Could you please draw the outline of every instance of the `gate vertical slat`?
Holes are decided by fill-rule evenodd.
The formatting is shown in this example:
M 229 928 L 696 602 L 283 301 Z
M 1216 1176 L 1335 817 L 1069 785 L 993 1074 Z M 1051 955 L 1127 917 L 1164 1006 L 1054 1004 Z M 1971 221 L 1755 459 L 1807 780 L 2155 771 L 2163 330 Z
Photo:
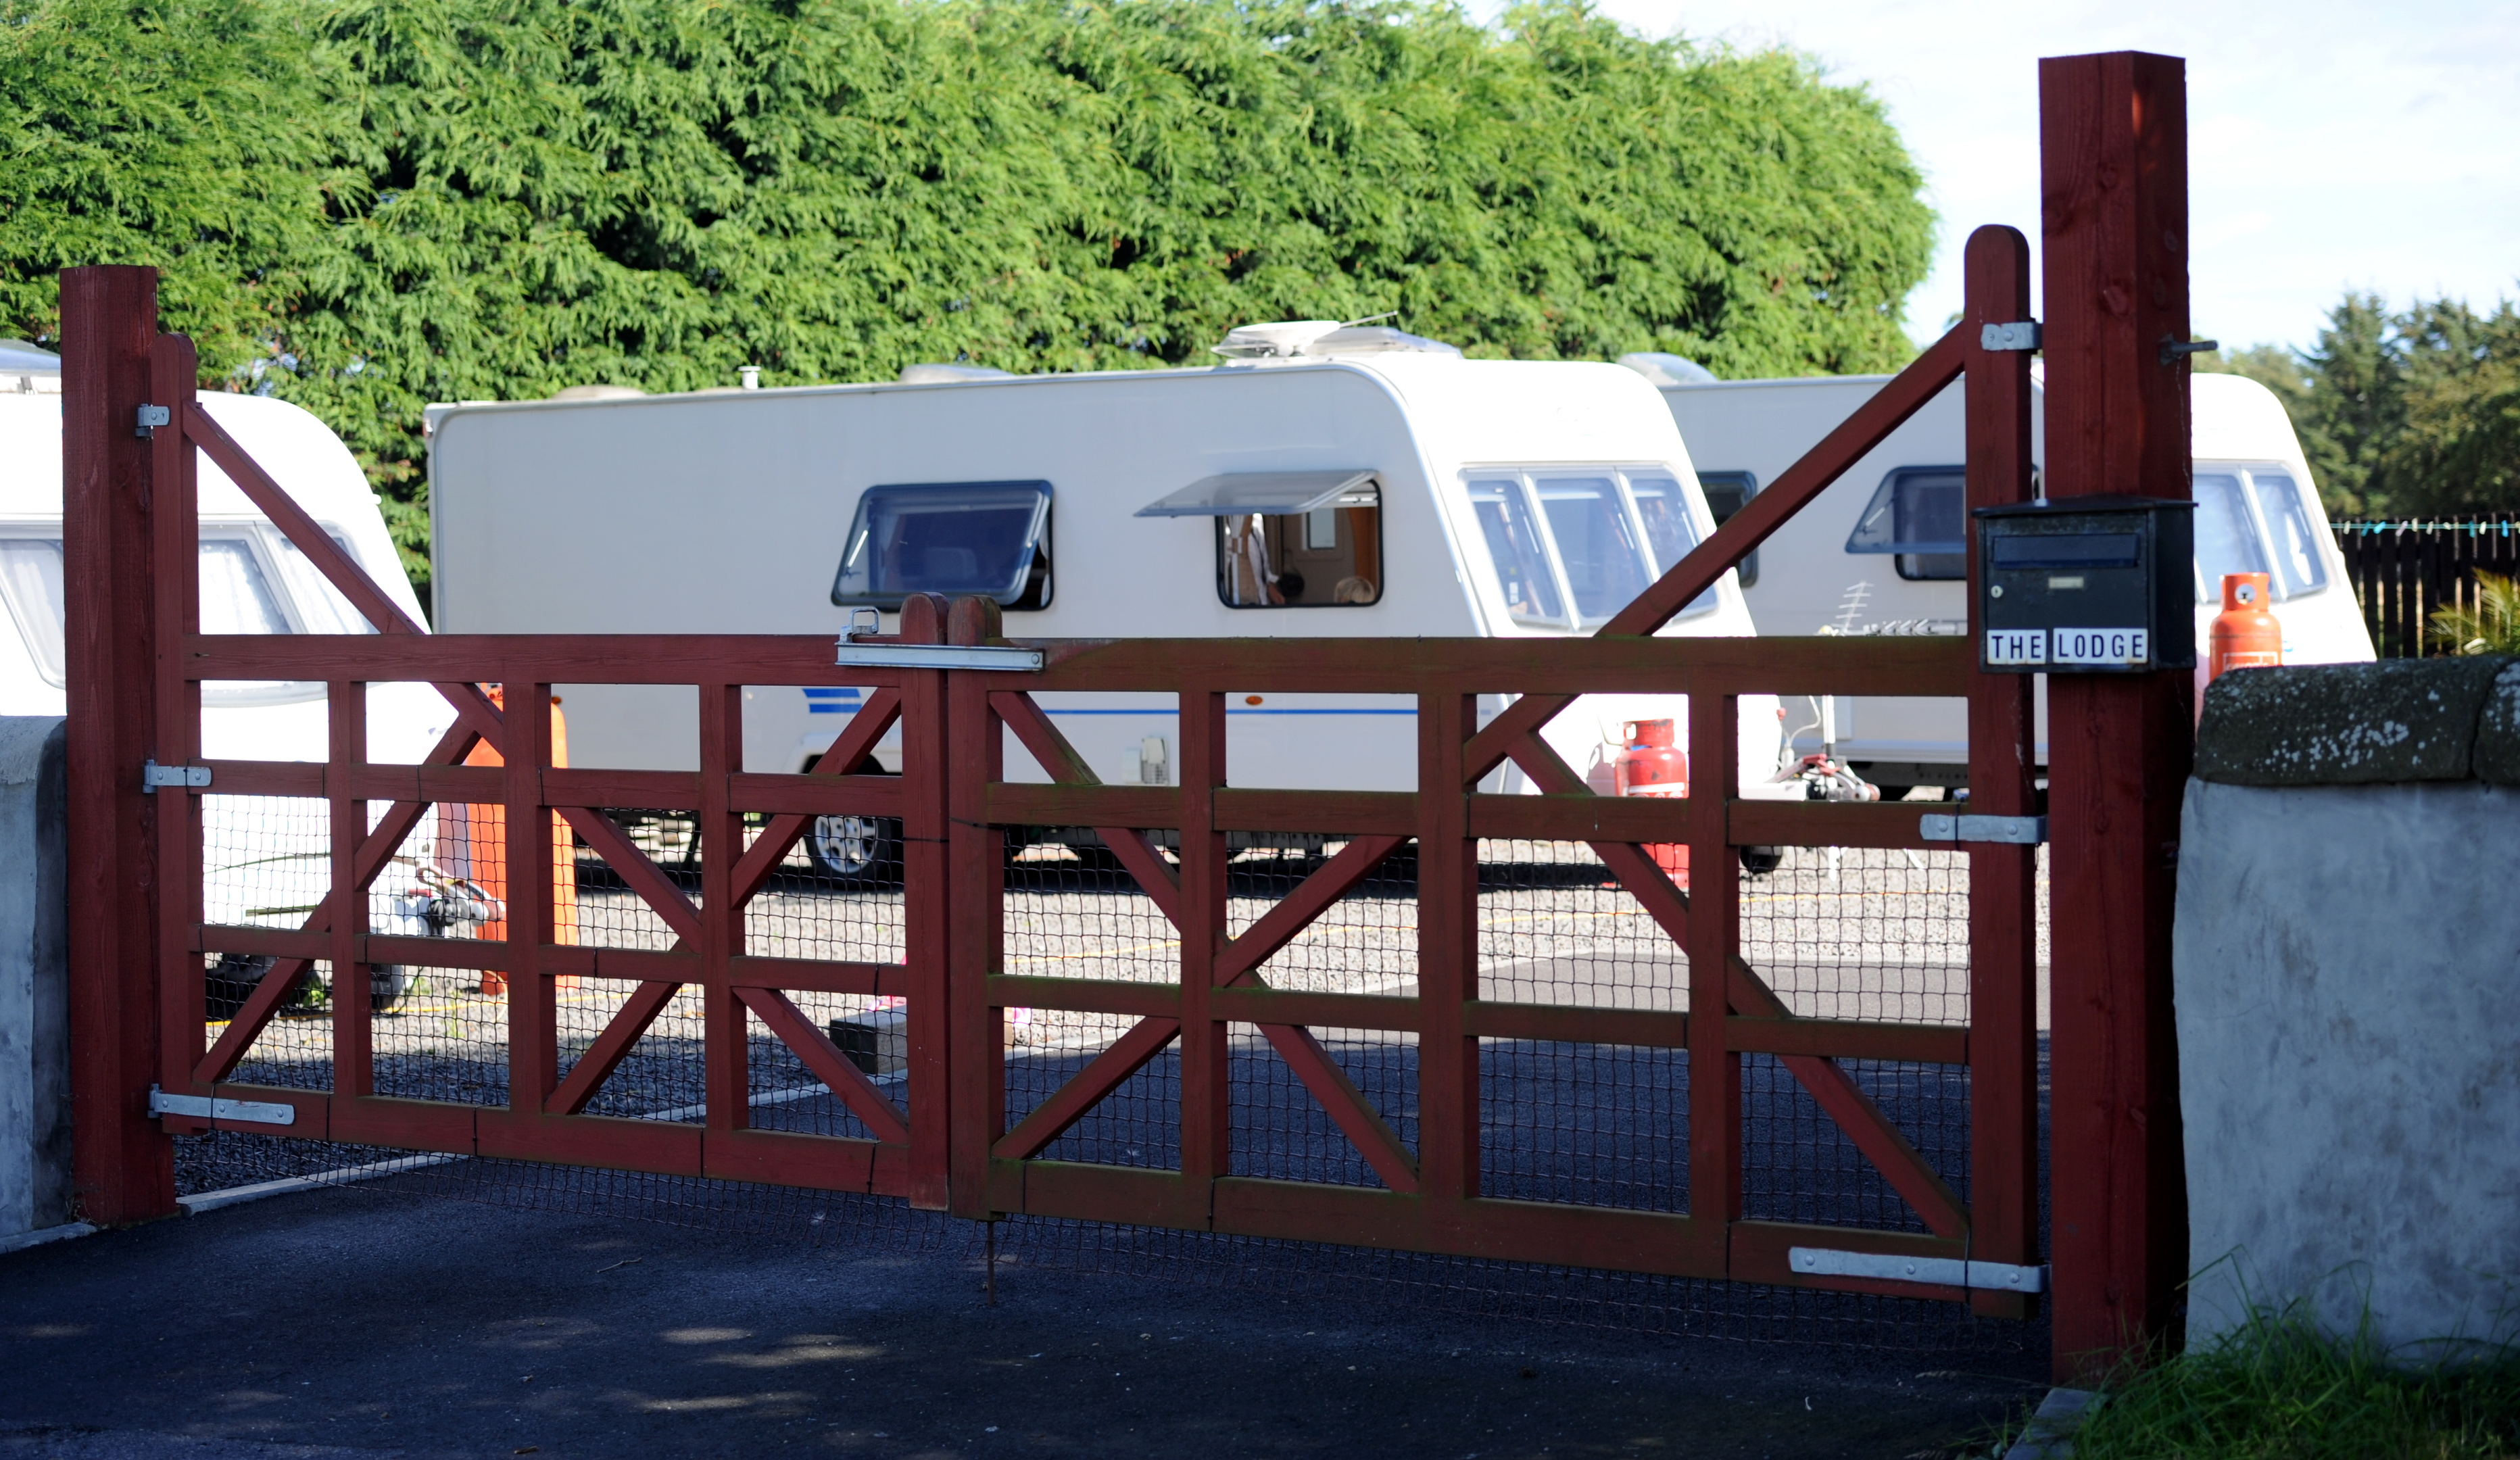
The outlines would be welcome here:
M 997 1211 L 1023 1208 L 1020 1173 L 1002 1192 L 995 1181 L 994 1147 L 1006 1132 L 1005 1014 L 991 995 L 988 981 L 1004 964 L 1005 832 L 987 820 L 987 787 L 1003 777 L 1004 730 L 988 699 L 992 686 L 984 673 L 951 671 L 944 690 L 950 738 L 946 785 L 950 808 L 950 882 L 946 1020 L 954 1051 L 947 1095 L 949 1209 L 957 1217 L 984 1220 Z M 942 629 L 932 595 L 906 599 L 901 620 L 905 640 L 923 628 Z
M 742 846 L 742 817 L 730 808 L 728 776 L 742 771 L 742 686 L 739 684 L 707 684 L 698 686 L 698 741 L 700 769 L 698 816 L 701 882 L 699 953 L 703 1002 L 705 1128 L 712 1133 L 742 1130 L 750 1127 L 749 1012 L 731 985 L 731 959 L 742 947 L 743 910 L 733 903 L 733 867 Z
M 554 925 L 553 819 L 541 790 L 542 772 L 551 765 L 551 685 L 519 680 L 512 670 L 504 683 L 502 749 L 508 888 L 506 927 L 510 1035 L 508 1123 L 516 1139 L 530 1139 L 545 1119 L 546 1103 L 558 1085 L 557 992 L 545 951 Z
M 1987 1261 L 2029 1265 L 2038 1260 L 2037 1162 L 2039 1102 L 2036 1060 L 2036 848 L 1976 843 L 1969 851 L 1970 1226 L 1973 1252 Z M 2032 499 L 2030 357 L 2028 351 L 1979 352 L 1968 367 L 1966 486 L 1971 509 L 2015 505 Z M 2029 816 L 2035 811 L 2033 680 L 2023 675 L 1979 673 L 1973 677 L 1968 713 L 1970 809 L 1989 816 Z M 2027 241 L 2011 229 L 1982 228 L 1970 238 L 1964 257 L 1968 310 L 1963 331 L 2029 318 L 2029 262 Z M 1990 1315 L 2027 1317 L 2032 1300 L 2012 1293 L 1978 1291 L 1970 1298 L 1975 1311 Z M 1980 557 L 1968 554 L 1970 642 L 1980 642 Z
M 201 758 L 200 684 L 188 677 L 184 643 L 199 631 L 198 457 L 181 430 L 168 429 L 152 440 L 151 577 L 157 590 L 157 755 L 165 764 L 191 764 Z M 195 1076 L 205 1048 L 206 1003 L 195 930 L 203 918 L 202 877 L 203 825 L 200 799 L 187 795 L 162 797 L 156 808 L 158 835 L 160 1030 L 159 1083 L 165 1089 L 200 1094 L 209 1087 Z M 188 337 L 162 334 L 152 349 L 152 401 L 179 403 L 190 400 L 198 378 L 197 351 Z
M 1725 1238 L 1728 1224 L 1744 1217 L 1742 1100 L 1742 1056 L 1732 1051 L 1729 1024 L 1732 963 L 1739 955 L 1740 865 L 1732 844 L 1728 813 L 1738 782 L 1738 699 L 1732 685 L 1692 680 L 1688 697 L 1690 795 L 1687 799 L 1691 889 L 1688 918 L 1688 1011 L 1689 1217 L 1713 1243 L 1720 1243 L 1728 1271 L 1735 1258 Z
M 1204 1220 L 1211 1181 L 1232 1173 L 1226 1026 L 1215 1018 L 1210 1006 L 1217 962 L 1227 932 L 1227 853 L 1225 835 L 1214 827 L 1214 792 L 1227 784 L 1226 723 L 1223 692 L 1203 686 L 1186 686 L 1178 693 L 1180 820 L 1180 1167 L 1185 1216 Z
M 1418 989 L 1421 1021 L 1418 1062 L 1419 1190 L 1438 1222 L 1458 1212 L 1460 1203 L 1479 1193 L 1479 1073 L 1477 1040 L 1464 1031 L 1463 1006 L 1478 995 L 1478 899 L 1476 846 L 1470 835 L 1464 747 L 1476 729 L 1476 697 L 1448 688 L 1418 696 Z
M 336 1112 L 346 1113 L 352 1102 L 373 1093 L 372 994 L 360 943 L 369 930 L 369 903 L 358 876 L 357 852 L 367 830 L 366 804 L 354 792 L 365 767 L 367 743 L 366 684 L 336 679 L 327 684 L 327 774 L 330 818 L 330 886 L 334 891 L 329 944 L 332 968 L 333 1101 Z
M 949 754 L 949 682 L 942 671 L 913 671 L 902 676 L 903 910 L 908 988 L 908 1119 L 913 1137 L 907 1172 L 907 1200 L 915 1209 L 940 1211 L 949 1207 L 949 1116 L 966 1078 L 982 1082 L 985 1104 L 990 1074 L 969 1072 L 954 1061 L 950 947 L 959 933 L 951 918 L 958 902 L 947 895 L 962 874 L 948 842 L 953 811 L 947 800 Z M 900 626 L 907 640 L 913 631 L 912 616 L 905 610 Z

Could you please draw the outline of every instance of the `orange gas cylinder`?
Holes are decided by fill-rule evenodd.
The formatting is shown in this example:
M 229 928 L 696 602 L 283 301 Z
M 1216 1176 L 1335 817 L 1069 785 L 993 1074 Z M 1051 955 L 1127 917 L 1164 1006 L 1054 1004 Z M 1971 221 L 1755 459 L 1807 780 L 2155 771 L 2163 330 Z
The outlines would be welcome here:
M 440 843 L 460 838 L 460 845 L 447 848 L 440 860 L 455 862 L 454 873 L 473 883 L 489 898 L 504 906 L 508 893 L 505 805 L 480 804 L 441 809 Z M 565 945 L 577 942 L 577 899 L 574 835 L 558 812 L 552 813 L 554 861 L 553 943 Z M 565 722 L 559 696 L 552 697 L 552 765 L 563 769 L 568 765 Z M 476 744 L 466 758 L 466 765 L 495 767 L 505 764 L 498 751 L 486 743 Z M 485 970 L 481 975 L 481 993 L 494 995 L 506 993 L 507 981 L 502 973 Z M 488 941 L 506 938 L 505 920 L 478 923 L 474 936 Z M 504 712 L 504 686 L 488 686 L 486 696 Z M 559 989 L 574 988 L 576 978 L 562 974 L 555 982 Z
M 1623 730 L 1624 748 L 1614 764 L 1615 793 L 1626 796 L 1686 797 L 1688 793 L 1688 765 L 1687 753 L 1675 745 L 1675 723 L 1667 718 L 1625 723 Z M 1688 847 L 1683 844 L 1648 844 L 1645 849 L 1654 862 L 1684 889 L 1688 888 Z
M 2227 574 L 2222 578 L 2223 609 L 2210 626 L 2207 683 L 2232 668 L 2279 666 L 2282 662 L 2283 627 L 2268 608 L 2270 574 L 2250 572 Z

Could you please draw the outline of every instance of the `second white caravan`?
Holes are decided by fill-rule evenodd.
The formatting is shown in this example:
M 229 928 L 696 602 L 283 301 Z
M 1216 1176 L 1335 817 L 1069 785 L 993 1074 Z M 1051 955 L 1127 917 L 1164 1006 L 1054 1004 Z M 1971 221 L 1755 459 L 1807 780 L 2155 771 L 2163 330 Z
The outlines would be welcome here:
M 1610 364 L 1473 361 L 1399 332 L 1307 324 L 1238 330 L 1215 368 L 1014 377 L 921 369 L 899 383 L 455 407 L 436 416 L 430 452 L 439 632 L 839 633 L 859 609 L 890 610 L 910 591 L 990 595 L 1004 604 L 1012 638 L 1569 636 L 1590 633 L 1714 529 L 1678 430 L 1646 382 Z M 1280 694 L 1259 685 L 1229 699 L 1229 776 L 1244 786 L 1402 789 L 1416 785 L 1415 705 L 1403 696 Z M 671 770 L 698 764 L 690 691 L 566 686 L 575 764 Z M 1104 781 L 1177 781 L 1177 720 L 1168 695 L 1046 695 L 1044 707 Z M 789 772 L 811 764 L 861 701 L 854 689 L 753 686 L 745 705 L 745 764 Z M 1578 771 L 1607 766 L 1624 721 L 1685 714 L 1675 699 L 1592 697 L 1558 718 L 1549 738 Z M 1751 619 L 1729 576 L 1664 630 L 1671 635 L 1748 635 Z M 1744 705 L 1743 779 L 1762 787 L 1778 761 L 1774 699 Z M 844 872 L 865 848 L 816 837 L 816 860 Z M 1011 741 L 1009 774 L 1042 774 Z
M 1962 475 L 1964 381 L 1946 389 L 1767 541 L 1741 567 L 1745 601 L 1764 634 L 1880 633 L 1965 634 L 1968 522 Z M 2226 572 L 2269 572 L 2287 663 L 2367 662 L 2374 651 L 2297 439 L 2278 400 L 2261 384 L 2234 375 L 2199 374 L 2193 377 L 2196 628 L 2200 664 Z M 1679 379 L 1674 370 L 1659 387 L 1719 516 L 1726 516 L 1792 464 L 1880 388 L 1886 376 L 1729 381 Z M 1837 701 L 1833 727 L 1839 755 L 1889 795 L 1909 786 L 1965 784 L 1964 709 L 1958 700 L 1868 698 Z M 2033 414 L 2033 465 L 2045 461 L 2036 393 Z M 2045 757 L 2045 695 L 2041 693 L 2038 736 Z M 1652 357 L 1631 357 L 1649 374 Z

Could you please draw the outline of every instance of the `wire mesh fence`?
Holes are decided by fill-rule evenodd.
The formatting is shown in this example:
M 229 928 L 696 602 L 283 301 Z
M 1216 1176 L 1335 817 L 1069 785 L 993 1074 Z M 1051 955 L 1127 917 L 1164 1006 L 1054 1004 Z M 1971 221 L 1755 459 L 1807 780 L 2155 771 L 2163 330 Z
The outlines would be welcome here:
M 1282 1293 L 1298 1290 L 1460 1312 L 1684 1334 L 1925 1349 L 2025 1350 L 2044 1342 L 2043 1325 L 1981 1321 L 1947 1304 L 1019 1217 L 1002 1223 L 998 1252 L 1010 1264 Z M 1797 1015 L 1963 1026 L 1968 1018 L 1966 857 L 1953 853 L 1797 848 L 1741 886 L 1741 952 Z M 189 1193 L 307 1175 L 368 1189 L 955 1252 L 978 1242 L 975 1228 L 882 1198 L 224 1133 L 180 1138 L 179 1185 Z M 1484 1039 L 1478 1042 L 1481 1191 L 1492 1197 L 1675 1213 L 1689 1210 L 1688 1050 L 1567 1040 Z M 1688 1009 L 1688 959 L 1582 843 L 1480 843 L 1476 935 L 1480 997 L 1499 1002 L 1680 1012 Z M 1180 976 L 1179 933 L 1111 853 L 1082 833 L 1035 827 L 1010 834 L 1004 900 L 1004 970 L 1039 978 L 1170 985 Z M 1777 1057 L 1745 1055 L 1740 1072 L 1745 1217 L 1917 1232 L 1923 1222 Z M 507 1001 L 494 974 L 412 964 L 373 1020 L 376 1092 L 485 1106 L 507 1100 Z M 744 912 L 743 950 L 769 957 L 898 962 L 904 917 L 897 861 L 862 857 L 836 870 L 807 838 L 791 848 Z M 1382 1181 L 1258 1026 L 1235 1023 L 1225 1034 L 1232 1174 L 1372 1187 Z M 1416 995 L 1417 864 L 1406 843 L 1255 971 L 1271 987 L 1323 993 Z M 700 995 L 688 987 L 666 1001 L 584 1107 L 587 1113 L 689 1125 L 707 1115 Z M 1039 1154 L 1045 1159 L 1161 1169 L 1179 1164 L 1182 1069 L 1177 1045 L 1155 1056 Z M 1964 1202 L 1969 1188 L 1966 1067 L 1846 1060 L 1840 1066 Z M 1015 1007 L 1006 1012 L 1006 1121 L 1012 1128 L 1137 1022 L 1131 1016 Z M 747 1121 L 756 1128 L 865 1138 L 870 1131 L 759 1018 L 747 1018 Z M 1310 1036 L 1407 1147 L 1417 1147 L 1418 1035 L 1407 1031 L 1320 1027 Z M 898 1104 L 908 1103 L 904 1015 L 897 999 L 788 990 L 788 997 Z M 255 1040 L 235 1079 L 313 1090 L 330 1087 L 329 966 L 315 964 L 301 995 Z M 602 947 L 669 948 L 672 930 L 579 839 L 555 835 L 576 880 L 575 942 Z M 1228 928 L 1247 930 L 1343 845 L 1328 833 L 1236 851 L 1227 870 Z M 287 846 L 248 900 L 269 921 L 302 919 L 286 898 L 296 862 L 322 865 L 330 846 L 304 802 L 275 806 L 253 836 Z M 639 990 L 631 980 L 562 975 L 556 990 L 562 1082 Z M 698 896 L 698 872 L 666 813 L 609 813 L 688 895 Z M 236 806 L 223 824 L 247 826 L 258 808 Z M 417 831 L 410 861 L 435 864 Z

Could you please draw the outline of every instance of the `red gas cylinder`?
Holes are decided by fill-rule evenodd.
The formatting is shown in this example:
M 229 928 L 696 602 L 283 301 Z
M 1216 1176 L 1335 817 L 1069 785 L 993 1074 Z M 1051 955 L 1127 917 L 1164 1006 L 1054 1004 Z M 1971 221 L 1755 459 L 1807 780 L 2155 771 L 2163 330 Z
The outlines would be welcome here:
M 2210 626 L 2207 683 L 2230 668 L 2279 666 L 2282 661 L 2283 633 L 2281 624 L 2268 608 L 2270 576 L 2263 572 L 2225 574 L 2222 581 L 2223 609 Z
M 1614 765 L 1614 787 L 1620 796 L 1687 797 L 1689 766 L 1686 752 L 1675 745 L 1675 725 L 1671 719 L 1627 722 L 1623 729 L 1624 746 Z M 1688 888 L 1688 847 L 1683 844 L 1648 844 L 1644 849 L 1660 868 L 1673 877 L 1681 888 Z

